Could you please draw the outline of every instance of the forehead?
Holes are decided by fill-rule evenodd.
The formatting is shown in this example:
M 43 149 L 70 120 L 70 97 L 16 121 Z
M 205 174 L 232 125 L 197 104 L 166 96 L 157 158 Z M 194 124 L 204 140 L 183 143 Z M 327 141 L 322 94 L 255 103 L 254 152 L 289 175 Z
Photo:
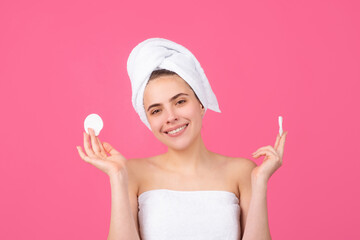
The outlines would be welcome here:
M 150 104 L 154 102 L 167 102 L 169 98 L 181 92 L 191 95 L 192 91 L 188 84 L 180 77 L 176 75 L 172 75 L 170 76 L 162 76 L 158 78 L 151 80 L 146 87 L 144 93 L 144 104 Z

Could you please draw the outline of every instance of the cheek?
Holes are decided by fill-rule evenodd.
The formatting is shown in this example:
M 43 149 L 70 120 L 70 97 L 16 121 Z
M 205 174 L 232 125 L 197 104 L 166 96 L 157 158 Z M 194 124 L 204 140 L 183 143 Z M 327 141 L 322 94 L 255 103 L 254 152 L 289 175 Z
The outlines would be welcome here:
M 188 119 L 194 121 L 199 118 L 201 119 L 201 113 L 199 110 L 198 106 L 195 104 L 191 103 L 178 109 L 178 115 L 181 119 L 182 118 Z
M 157 117 L 148 118 L 148 120 L 152 129 L 156 132 L 160 131 L 162 127 L 166 121 L 166 119 L 162 116 L 155 116 Z
M 186 112 L 187 116 L 188 116 L 193 119 L 200 118 L 201 120 L 201 113 L 197 107 L 198 106 L 191 106 L 190 108 L 186 109 Z

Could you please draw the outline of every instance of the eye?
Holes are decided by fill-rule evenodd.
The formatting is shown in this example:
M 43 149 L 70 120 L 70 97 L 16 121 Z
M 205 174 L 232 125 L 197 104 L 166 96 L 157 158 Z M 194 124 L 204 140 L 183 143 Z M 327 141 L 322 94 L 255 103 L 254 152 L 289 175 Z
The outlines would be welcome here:
M 157 114 L 156 113 L 161 110 L 157 109 L 153 111 L 152 110 L 151 115 Z
M 186 100 L 181 100 L 176 103 L 183 104 L 181 103 L 186 102 Z

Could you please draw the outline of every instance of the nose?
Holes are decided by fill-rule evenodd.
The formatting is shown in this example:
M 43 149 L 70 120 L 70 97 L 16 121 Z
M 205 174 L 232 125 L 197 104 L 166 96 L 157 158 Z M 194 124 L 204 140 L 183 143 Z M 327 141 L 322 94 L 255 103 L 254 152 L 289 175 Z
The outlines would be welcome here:
M 171 123 L 178 120 L 178 117 L 176 113 L 173 109 L 169 109 L 168 112 L 168 116 L 167 123 Z

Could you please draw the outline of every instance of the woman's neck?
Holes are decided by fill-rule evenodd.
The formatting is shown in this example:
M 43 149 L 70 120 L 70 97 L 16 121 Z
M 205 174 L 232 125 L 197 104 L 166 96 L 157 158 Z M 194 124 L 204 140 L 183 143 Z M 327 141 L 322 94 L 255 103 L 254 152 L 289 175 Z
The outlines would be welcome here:
M 170 170 L 186 174 L 192 175 L 197 173 L 204 167 L 208 165 L 211 158 L 211 151 L 207 150 L 200 133 L 195 140 L 187 149 L 179 150 L 168 148 L 168 150 L 163 156 L 163 167 Z

